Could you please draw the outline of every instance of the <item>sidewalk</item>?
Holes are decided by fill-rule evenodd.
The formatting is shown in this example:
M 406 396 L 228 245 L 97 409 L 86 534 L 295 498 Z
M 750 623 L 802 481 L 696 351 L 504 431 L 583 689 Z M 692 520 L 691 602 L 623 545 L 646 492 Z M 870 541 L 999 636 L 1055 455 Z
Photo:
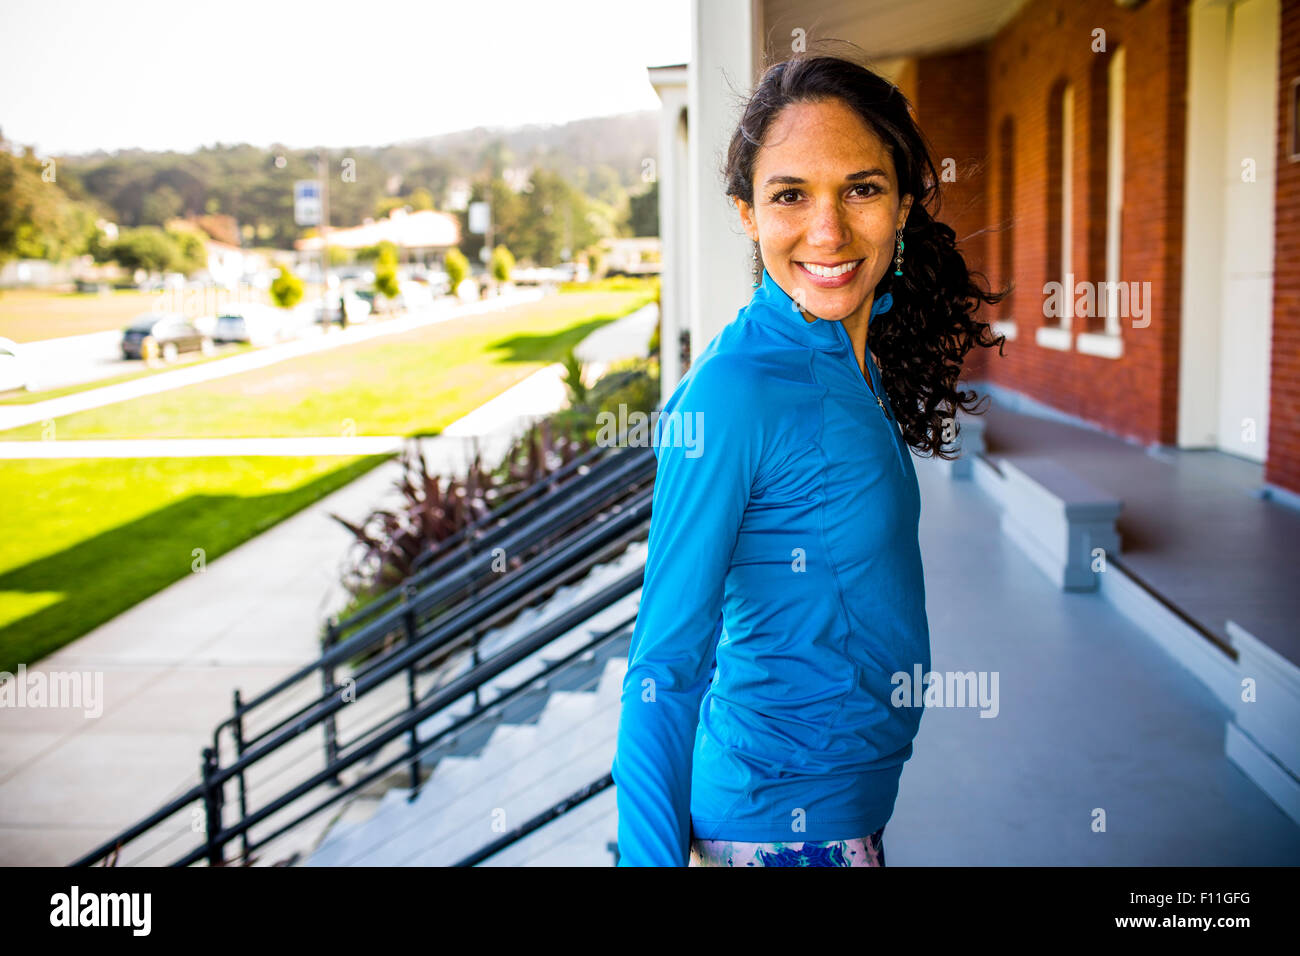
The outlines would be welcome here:
M 213 727 L 230 714 L 234 687 L 249 696 L 274 683 L 288 671 L 318 656 L 321 621 L 345 602 L 337 570 L 353 537 L 328 515 L 331 511 L 354 521 L 397 494 L 392 486 L 401 465 L 392 460 L 207 565 L 205 572 L 188 576 L 28 669 L 27 674 L 77 671 L 103 674 L 102 714 L 91 719 L 79 708 L 0 708 L 0 865 L 65 865 L 198 782 L 201 747 L 210 746 Z M 430 467 L 445 474 L 464 471 L 476 436 L 486 459 L 497 458 L 534 417 L 560 409 L 565 401 L 561 364 L 540 371 L 422 443 Z M 611 324 L 592 358 L 603 363 L 623 354 L 642 354 L 654 319 L 651 306 Z
M 285 360 L 350 344 L 539 299 L 544 294 L 537 290 L 523 290 L 465 305 L 441 301 L 432 306 L 396 318 L 350 326 L 343 330 L 285 342 L 222 359 L 42 401 L 10 406 L 0 406 L 0 432 L 147 395 L 155 394 L 276 364 Z

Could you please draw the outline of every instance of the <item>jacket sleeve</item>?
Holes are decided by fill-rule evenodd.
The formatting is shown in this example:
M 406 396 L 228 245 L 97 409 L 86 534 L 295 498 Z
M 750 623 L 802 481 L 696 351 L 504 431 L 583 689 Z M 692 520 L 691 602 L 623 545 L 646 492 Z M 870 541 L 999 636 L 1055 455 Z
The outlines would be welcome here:
M 654 431 L 657 466 L 644 581 L 623 684 L 616 754 L 612 769 L 617 792 L 619 866 L 686 866 L 689 859 L 691 769 L 701 699 L 714 671 L 716 647 L 722 630 L 724 585 L 761 453 L 761 434 L 751 384 L 741 381 L 745 367 L 717 354 L 690 371 L 661 412 Z

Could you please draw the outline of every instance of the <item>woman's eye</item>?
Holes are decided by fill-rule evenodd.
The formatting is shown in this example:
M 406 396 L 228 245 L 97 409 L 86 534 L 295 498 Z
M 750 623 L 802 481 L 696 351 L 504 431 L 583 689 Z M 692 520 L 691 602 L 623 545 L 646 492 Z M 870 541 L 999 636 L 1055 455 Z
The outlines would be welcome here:
M 795 189 L 788 189 L 774 193 L 770 197 L 770 201 L 776 204 L 788 205 L 797 200 L 799 196 L 799 191 Z M 861 198 L 870 198 L 883 190 L 876 183 L 860 183 L 852 187 L 852 192 Z M 790 201 L 785 201 L 785 197 L 792 197 Z

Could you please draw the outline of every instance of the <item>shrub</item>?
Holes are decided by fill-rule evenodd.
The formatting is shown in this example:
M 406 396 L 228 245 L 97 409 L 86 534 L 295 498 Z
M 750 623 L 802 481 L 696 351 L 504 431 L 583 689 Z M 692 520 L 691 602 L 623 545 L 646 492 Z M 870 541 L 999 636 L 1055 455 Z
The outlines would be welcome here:
M 300 278 L 293 274 L 286 265 L 280 263 L 278 276 L 271 284 L 270 293 L 274 302 L 282 308 L 288 309 L 298 304 L 303 299 L 303 284 Z
M 508 282 L 515 266 L 515 259 L 506 246 L 498 244 L 494 249 L 491 257 L 490 266 L 491 273 L 498 282 Z
M 468 260 L 458 248 L 452 248 L 445 254 L 444 268 L 448 276 L 450 289 L 453 295 L 462 281 L 468 276 L 470 268 Z

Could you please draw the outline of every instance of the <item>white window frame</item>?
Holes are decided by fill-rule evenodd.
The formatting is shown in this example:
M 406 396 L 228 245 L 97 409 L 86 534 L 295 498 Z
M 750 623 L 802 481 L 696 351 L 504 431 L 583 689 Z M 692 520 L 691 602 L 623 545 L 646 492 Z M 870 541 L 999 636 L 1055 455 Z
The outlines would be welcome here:
M 1036 341 L 1039 346 L 1061 350 L 1070 350 L 1072 341 L 1071 325 L 1074 297 L 1074 277 L 1071 270 L 1072 250 L 1072 166 L 1074 97 L 1072 84 L 1067 84 L 1062 93 L 1061 224 L 1061 246 L 1060 279 L 1068 309 L 1058 319 L 1059 324 L 1052 326 L 1039 326 L 1036 330 Z
M 1080 352 L 1107 358 L 1119 358 L 1123 352 L 1121 333 L 1123 319 L 1108 299 L 1120 280 L 1120 259 L 1122 232 L 1124 149 L 1125 46 L 1115 48 L 1108 66 L 1108 102 L 1107 213 L 1105 287 L 1107 295 L 1098 297 L 1098 306 L 1104 305 L 1106 310 L 1104 333 L 1079 333 L 1077 345 Z

